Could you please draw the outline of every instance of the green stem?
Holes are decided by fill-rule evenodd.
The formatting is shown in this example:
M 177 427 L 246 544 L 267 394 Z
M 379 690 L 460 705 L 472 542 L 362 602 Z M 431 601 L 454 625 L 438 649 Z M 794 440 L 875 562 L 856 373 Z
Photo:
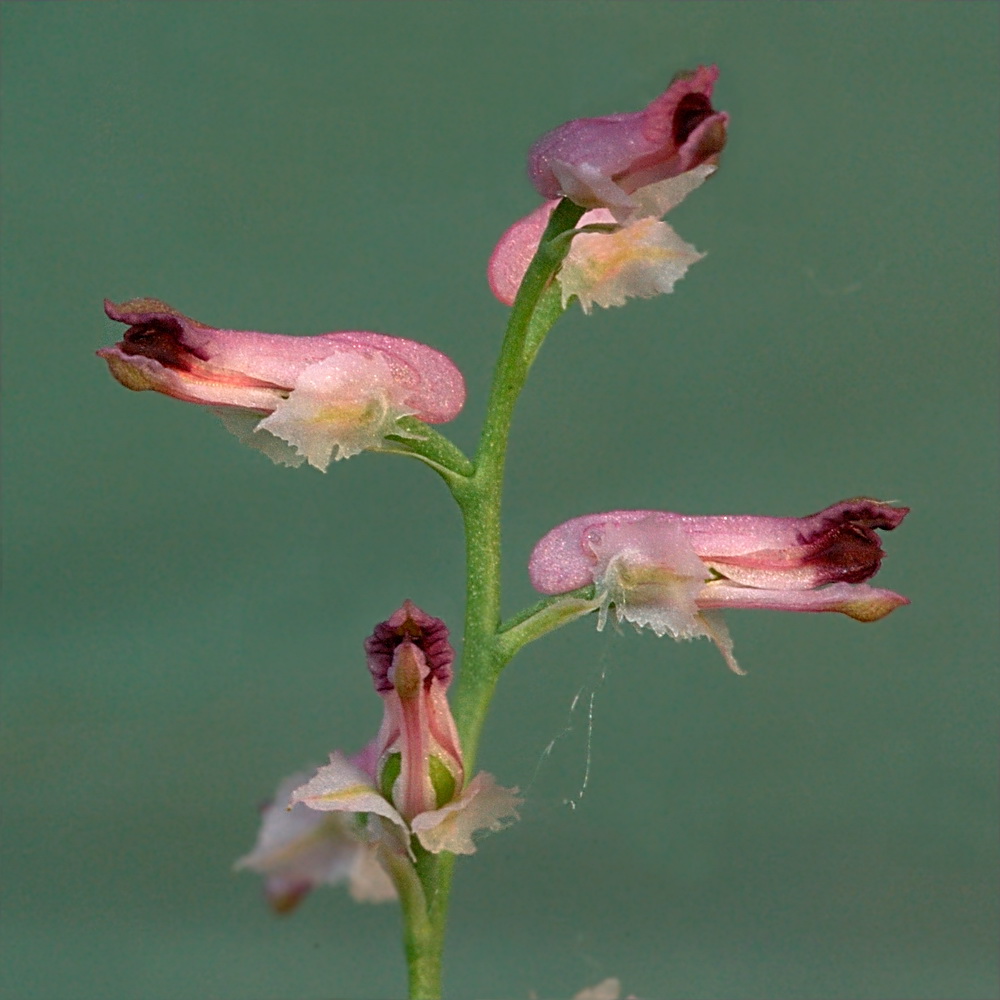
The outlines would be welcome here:
M 472 775 L 486 713 L 501 669 L 520 646 L 534 636 L 525 620 L 501 638 L 501 499 L 507 444 L 515 404 L 546 334 L 563 311 L 559 288 L 552 280 L 568 250 L 571 240 L 557 237 L 573 228 L 585 210 L 564 199 L 555 209 L 513 305 L 495 372 L 478 450 L 472 466 L 458 450 L 426 437 L 422 446 L 407 438 L 400 438 L 398 450 L 424 460 L 443 476 L 462 512 L 466 541 L 467 592 L 461 668 L 451 702 L 462 748 L 466 775 Z M 419 852 L 416 867 L 427 905 L 414 915 L 404 906 L 411 997 L 439 997 L 441 958 L 455 856 L 445 853 L 435 855 Z M 548 627 L 556 627 L 554 612 Z
M 419 873 L 419 855 L 416 869 L 405 856 L 400 856 L 390 849 L 379 852 L 382 863 L 386 866 L 399 894 L 403 916 L 404 930 L 404 943 L 409 975 L 409 996 L 415 1000 L 435 1000 L 441 993 L 441 948 L 435 944 L 440 939 L 429 916 L 426 897 Z
M 464 453 L 448 438 L 421 421 L 413 417 L 402 417 L 397 422 L 404 434 L 388 435 L 385 440 L 391 443 L 376 449 L 384 453 L 407 455 L 419 459 L 439 473 L 451 489 L 463 479 L 472 475 L 474 466 Z
M 564 198 L 554 211 L 520 287 L 511 312 L 493 380 L 484 425 L 468 490 L 455 495 L 463 514 L 466 534 L 467 572 L 466 616 L 461 669 L 453 699 L 453 712 L 459 732 L 467 774 L 473 774 L 480 736 L 497 679 L 505 663 L 497 638 L 500 622 L 501 594 L 501 500 L 507 445 L 514 408 L 544 337 L 563 311 L 560 290 L 552 280 L 571 244 L 557 237 L 575 226 L 584 210 Z
M 601 602 L 594 600 L 595 587 L 591 585 L 569 593 L 546 599 L 520 613 L 501 625 L 497 639 L 499 650 L 504 662 L 508 662 L 522 647 L 576 618 L 594 612 Z

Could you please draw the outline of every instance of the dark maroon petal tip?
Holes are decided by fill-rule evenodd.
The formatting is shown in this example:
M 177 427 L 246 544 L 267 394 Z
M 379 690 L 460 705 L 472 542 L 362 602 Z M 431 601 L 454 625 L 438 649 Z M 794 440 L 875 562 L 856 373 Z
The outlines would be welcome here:
M 678 102 L 673 114 L 672 126 L 673 138 L 676 145 L 680 147 L 703 121 L 715 114 L 710 99 L 702 93 L 692 92 L 683 96 Z
M 173 318 L 185 322 L 191 322 L 188 317 L 162 301 L 154 298 L 136 298 L 117 304 L 109 299 L 104 299 L 104 310 L 109 319 L 133 325 L 149 323 L 159 319 Z
M 427 679 L 428 685 L 432 679 L 446 687 L 451 681 L 454 650 L 449 641 L 449 630 L 443 621 L 424 612 L 411 601 L 407 600 L 389 619 L 376 625 L 372 634 L 365 641 L 368 664 L 377 691 L 381 693 L 391 690 L 393 686 L 388 675 L 396 647 L 407 641 L 411 642 L 423 652 L 431 671 Z
M 851 522 L 863 528 L 892 530 L 898 526 L 909 512 L 910 508 L 896 505 L 868 497 L 857 497 L 842 501 L 804 519 L 807 523 L 806 534 L 820 533 L 831 526 Z
M 905 507 L 898 507 L 870 498 L 861 497 L 841 502 L 805 519 L 800 536 L 801 543 L 808 551 L 802 562 L 824 567 L 822 583 L 838 581 L 859 583 L 869 579 L 877 572 L 885 555 L 875 529 L 892 530 L 900 524 L 910 510 Z
M 117 348 L 124 355 L 148 357 L 168 368 L 187 372 L 192 370 L 193 359 L 208 361 L 207 354 L 193 345 L 190 337 L 185 338 L 185 332 L 195 323 L 179 311 L 157 299 L 139 298 L 117 304 L 107 299 L 103 300 L 105 313 L 111 320 L 130 324 Z

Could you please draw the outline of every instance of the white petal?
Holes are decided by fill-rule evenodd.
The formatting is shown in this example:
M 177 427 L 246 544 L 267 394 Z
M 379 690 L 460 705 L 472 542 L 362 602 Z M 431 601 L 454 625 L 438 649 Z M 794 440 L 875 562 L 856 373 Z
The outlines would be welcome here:
M 388 362 L 381 353 L 351 349 L 337 352 L 303 370 L 289 396 L 280 402 L 273 413 L 262 420 L 258 426 L 287 442 L 314 467 L 324 472 L 331 461 L 350 457 L 382 443 L 386 434 L 395 432 L 398 418 L 413 412 L 392 401 L 399 391 Z
M 612 233 L 581 233 L 575 237 L 558 276 L 564 306 L 574 294 L 587 314 L 594 304 L 604 307 L 623 305 L 630 297 L 646 298 L 672 291 L 675 283 L 682 278 L 691 264 L 704 256 L 682 238 L 666 223 L 652 218 L 641 218 Z
M 677 525 L 651 517 L 644 520 L 623 524 L 608 523 L 594 526 L 586 534 L 584 542 L 596 558 L 595 581 L 603 600 L 605 616 L 608 605 L 613 603 L 618 621 L 626 620 L 640 627 L 650 627 L 659 637 L 668 634 L 675 638 L 690 638 L 707 634 L 696 603 L 698 595 L 710 574 L 694 550 L 685 532 Z
M 249 869 L 267 876 L 268 896 L 274 901 L 287 898 L 286 902 L 292 902 L 310 888 L 320 884 L 335 884 L 348 879 L 352 896 L 359 901 L 378 902 L 394 898 L 396 894 L 393 884 L 378 862 L 375 844 L 364 843 L 351 817 L 337 813 L 318 812 L 300 803 L 287 808 L 291 792 L 307 778 L 306 774 L 295 774 L 281 783 L 272 802 L 263 810 L 261 827 L 253 850 L 235 863 L 235 869 Z
M 295 468 L 303 464 L 305 457 L 297 453 L 291 445 L 265 430 L 258 429 L 264 415 L 258 412 L 235 408 L 218 408 L 213 411 L 221 420 L 224 426 L 241 442 L 261 452 L 277 464 Z
M 619 221 L 632 216 L 636 209 L 633 199 L 617 184 L 598 168 L 588 163 L 572 164 L 557 160 L 551 160 L 550 165 L 553 174 L 559 182 L 562 193 L 578 205 L 591 209 L 603 207 L 609 209 Z
M 745 675 L 746 673 L 739 665 L 733 653 L 733 642 L 727 625 L 721 612 L 717 610 L 704 610 L 699 614 L 704 625 L 704 634 L 714 642 L 731 670 L 738 675 Z
M 388 874 L 378 861 L 376 845 L 364 845 L 363 849 L 357 852 L 349 876 L 349 890 L 352 898 L 359 902 L 370 902 L 374 903 L 388 901 L 396 898 L 398 892 Z
M 360 813 L 372 813 L 384 817 L 405 831 L 406 824 L 394 807 L 371 785 L 369 776 L 337 751 L 330 754 L 330 763 L 318 769 L 315 775 L 305 784 L 294 790 L 291 795 L 291 803 L 303 803 L 311 809 L 321 811 L 340 811 Z
M 619 1000 L 620 994 L 620 981 L 614 977 L 609 977 L 592 987 L 581 990 L 571 1000 Z
M 473 854 L 476 848 L 471 836 L 476 831 L 486 829 L 497 832 L 518 818 L 517 807 L 523 800 L 517 797 L 517 788 L 509 789 L 497 785 L 492 775 L 482 772 L 473 779 L 458 798 L 440 809 L 420 814 L 413 819 L 411 827 L 425 849 L 433 853 L 448 851 L 457 854 Z
M 686 198 L 688 194 L 700 187 L 709 176 L 718 168 L 710 164 L 703 164 L 684 173 L 643 187 L 633 193 L 632 198 L 637 207 L 636 217 L 639 215 L 660 218 Z

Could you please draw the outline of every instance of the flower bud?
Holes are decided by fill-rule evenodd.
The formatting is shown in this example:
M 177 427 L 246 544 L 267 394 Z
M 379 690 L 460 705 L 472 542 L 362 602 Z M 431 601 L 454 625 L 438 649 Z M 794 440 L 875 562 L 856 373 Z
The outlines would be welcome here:
M 370 672 L 384 704 L 384 716 L 378 739 L 378 787 L 407 821 L 419 814 L 440 808 L 451 800 L 464 783 L 464 768 L 456 729 L 445 693 L 451 678 L 451 663 L 454 657 L 445 624 L 407 601 L 389 620 L 379 624 L 366 642 Z

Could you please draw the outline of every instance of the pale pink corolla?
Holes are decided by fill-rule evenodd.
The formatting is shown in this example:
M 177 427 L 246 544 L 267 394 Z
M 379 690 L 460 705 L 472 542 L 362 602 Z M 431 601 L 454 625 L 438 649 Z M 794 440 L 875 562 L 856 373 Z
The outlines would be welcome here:
M 446 697 L 454 654 L 445 624 L 407 601 L 392 617 L 378 625 L 365 644 L 375 688 L 384 701 L 384 718 L 378 735 L 370 749 L 371 771 L 334 751 L 328 764 L 292 793 L 291 802 L 304 804 L 314 810 L 367 814 L 369 827 L 379 831 L 381 843 L 397 853 L 411 854 L 410 838 L 415 835 L 426 851 L 471 854 L 476 850 L 471 834 L 484 829 L 497 831 L 517 817 L 517 790 L 499 787 L 490 774 L 481 773 L 466 784 L 460 742 Z
M 396 898 L 396 889 L 377 859 L 377 844 L 367 837 L 363 827 L 347 815 L 318 813 L 301 804 L 288 807 L 291 792 L 307 778 L 306 774 L 294 774 L 279 785 L 274 797 L 262 810 L 261 826 L 254 849 L 235 863 L 235 868 L 252 870 L 265 876 L 265 893 L 270 904 L 279 913 L 288 913 L 317 885 L 347 882 L 352 897 L 359 901 L 380 902 Z M 354 764 L 362 767 L 362 761 L 357 757 Z
M 710 97 L 719 74 L 716 66 L 700 66 L 696 71 L 678 73 L 666 91 L 639 112 L 572 120 L 547 133 L 534 143 L 529 155 L 528 172 L 534 186 L 545 200 L 567 197 L 584 208 L 609 208 L 621 222 L 636 211 L 634 193 L 652 184 L 682 174 L 704 163 L 715 163 L 725 144 L 728 115 L 714 110 Z
M 105 311 L 110 318 L 129 325 L 121 342 L 98 351 L 119 383 L 133 390 L 154 390 L 184 401 L 213 407 L 229 430 L 279 463 L 298 467 L 304 461 L 324 471 L 331 461 L 383 446 L 386 435 L 408 436 L 397 423 L 402 416 L 414 416 L 430 424 L 454 419 L 465 402 L 465 386 L 461 373 L 447 357 L 427 345 L 373 332 L 343 332 L 300 337 L 212 328 L 194 320 L 156 299 L 137 299 L 117 305 L 105 300 Z
M 558 594 L 593 584 L 601 629 L 612 606 L 617 618 L 677 639 L 707 636 L 717 644 L 732 669 L 738 671 L 728 631 L 717 609 L 746 608 L 817 612 L 836 611 L 861 621 L 875 621 L 909 601 L 900 595 L 864 583 L 877 572 L 884 555 L 876 529 L 893 530 L 909 510 L 866 498 L 843 501 L 806 518 L 755 516 L 691 516 L 659 511 L 618 511 L 575 518 L 553 529 L 536 545 L 528 565 L 532 583 L 541 593 Z

